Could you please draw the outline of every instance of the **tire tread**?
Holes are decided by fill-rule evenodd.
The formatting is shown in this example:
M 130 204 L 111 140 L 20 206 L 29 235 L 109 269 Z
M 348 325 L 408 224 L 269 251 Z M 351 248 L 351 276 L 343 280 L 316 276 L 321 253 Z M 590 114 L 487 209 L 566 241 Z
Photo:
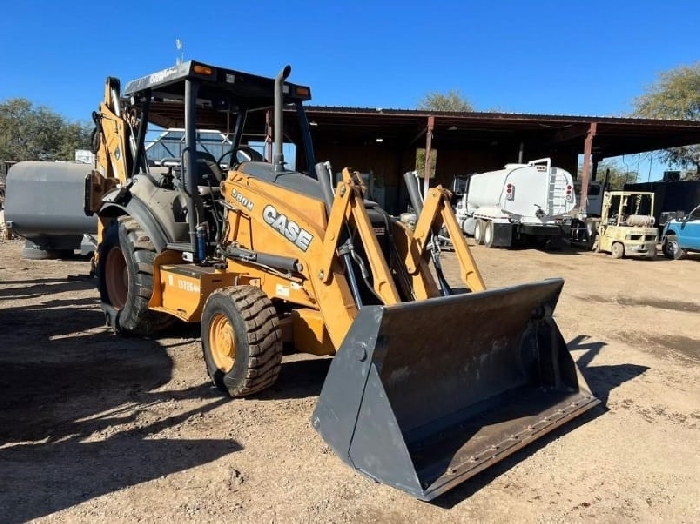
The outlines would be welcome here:
M 148 304 L 153 292 L 154 282 L 153 278 L 156 253 L 154 245 L 139 223 L 129 215 L 123 215 L 117 218 L 116 224 L 119 244 L 124 252 L 125 248 L 129 253 L 124 253 L 124 257 L 131 257 L 136 268 L 136 273 L 133 278 L 136 293 L 132 293 L 131 302 L 122 312 L 129 311 L 126 316 L 120 315 L 120 327 L 125 331 L 132 334 L 144 336 L 151 336 L 169 327 L 177 320 L 173 317 L 161 312 L 150 310 Z
M 208 303 L 214 296 L 225 296 L 233 305 L 240 315 L 246 327 L 245 335 L 248 345 L 247 365 L 244 377 L 236 377 L 235 382 L 224 375 L 223 385 L 231 396 L 240 397 L 252 395 L 269 387 L 276 381 L 281 369 L 282 357 L 282 347 L 281 332 L 278 315 L 271 301 L 259 288 L 252 286 L 235 286 L 217 289 L 207 300 Z

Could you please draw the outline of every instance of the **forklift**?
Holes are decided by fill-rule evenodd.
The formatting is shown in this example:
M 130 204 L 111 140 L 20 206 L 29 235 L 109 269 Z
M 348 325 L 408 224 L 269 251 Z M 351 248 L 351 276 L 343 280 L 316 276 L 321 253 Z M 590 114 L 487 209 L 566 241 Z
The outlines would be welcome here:
M 654 193 L 650 192 L 613 191 L 605 193 L 597 234 L 593 241 L 593 249 L 597 252 L 606 252 L 611 254 L 613 258 L 619 259 L 633 256 L 652 260 L 655 258 L 658 240 L 658 229 L 654 225 L 655 220 L 653 215 L 654 203 Z

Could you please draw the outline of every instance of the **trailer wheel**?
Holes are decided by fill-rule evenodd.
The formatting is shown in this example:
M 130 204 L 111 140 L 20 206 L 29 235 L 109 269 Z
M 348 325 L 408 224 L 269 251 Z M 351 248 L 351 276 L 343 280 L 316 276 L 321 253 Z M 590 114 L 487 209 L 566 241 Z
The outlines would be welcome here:
M 625 252 L 624 245 L 620 242 L 615 242 L 612 244 L 611 251 L 612 257 L 616 259 L 622 259 L 624 256 Z
M 490 248 L 493 246 L 494 236 L 494 225 L 492 221 L 484 221 L 483 236 L 483 242 L 486 248 Z
M 671 260 L 678 260 L 683 259 L 686 255 L 686 251 L 680 247 L 678 240 L 676 235 L 668 235 L 662 247 L 662 251 L 665 257 Z
M 485 221 L 481 219 L 477 219 L 475 226 L 474 239 L 477 245 L 483 245 L 484 241 L 484 235 Z
M 281 370 L 282 356 L 282 336 L 278 315 L 271 301 L 259 288 L 252 286 L 235 286 L 216 290 L 208 297 L 203 310 L 201 324 L 201 337 L 203 353 L 209 376 L 217 387 L 233 397 L 241 397 L 251 395 L 267 388 L 274 384 Z
M 175 317 L 149 309 L 148 304 L 153 291 L 153 269 L 156 252 L 152 242 L 136 220 L 127 215 L 118 217 L 106 230 L 99 248 L 98 285 L 101 301 L 119 311 L 119 328 L 126 332 L 138 335 L 149 336 L 165 329 L 176 321 Z

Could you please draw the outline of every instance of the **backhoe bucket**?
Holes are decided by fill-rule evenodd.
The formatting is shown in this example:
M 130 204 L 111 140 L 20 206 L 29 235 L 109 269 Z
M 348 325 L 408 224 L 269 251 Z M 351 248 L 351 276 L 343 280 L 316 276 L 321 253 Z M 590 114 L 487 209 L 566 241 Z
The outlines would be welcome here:
M 552 315 L 564 282 L 560 279 L 390 306 L 366 306 L 361 309 L 331 365 L 311 422 L 330 446 L 350 466 L 376 480 L 405 491 L 422 500 L 430 500 L 598 404 L 573 361 Z

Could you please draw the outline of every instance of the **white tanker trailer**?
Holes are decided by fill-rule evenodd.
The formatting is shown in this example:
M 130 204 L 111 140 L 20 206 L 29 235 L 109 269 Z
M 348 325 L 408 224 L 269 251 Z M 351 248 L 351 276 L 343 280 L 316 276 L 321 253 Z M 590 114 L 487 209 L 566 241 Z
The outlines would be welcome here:
M 476 243 L 492 247 L 509 247 L 521 240 L 529 238 L 545 243 L 552 240 L 557 244 L 568 235 L 573 211 L 576 207 L 573 177 L 569 172 L 561 168 L 551 166 L 551 159 L 547 158 L 523 163 L 508 164 L 501 170 L 469 175 L 462 199 L 457 203 L 456 214 L 464 233 L 475 238 Z

